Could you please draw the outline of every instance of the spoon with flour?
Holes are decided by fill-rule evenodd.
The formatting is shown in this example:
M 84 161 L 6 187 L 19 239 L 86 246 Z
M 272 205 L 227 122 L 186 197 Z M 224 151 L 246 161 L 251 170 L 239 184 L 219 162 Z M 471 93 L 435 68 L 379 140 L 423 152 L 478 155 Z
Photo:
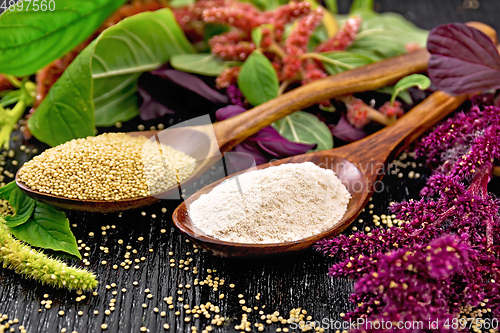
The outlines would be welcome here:
M 305 154 L 282 159 L 258 166 L 257 170 L 261 170 L 285 164 L 311 162 L 324 169 L 332 169 L 351 196 L 343 216 L 336 221 L 331 223 L 330 227 L 320 233 L 296 240 L 277 243 L 246 243 L 226 241 L 210 236 L 195 226 L 189 214 L 189 208 L 204 194 L 209 193 L 225 179 L 217 181 L 201 189 L 181 204 L 173 213 L 173 220 L 176 226 L 188 237 L 205 249 L 217 256 L 232 257 L 252 257 L 281 254 L 288 252 L 295 252 L 308 248 L 320 239 L 336 235 L 340 233 L 352 223 L 364 207 L 375 190 L 382 185 L 381 180 L 385 173 L 388 164 L 412 142 L 447 115 L 456 109 L 469 97 L 465 95 L 453 97 L 441 91 L 437 91 L 415 107 L 397 121 L 381 130 L 361 140 L 338 148 Z M 308 209 L 312 212 L 323 207 L 318 205 Z M 272 205 L 276 197 L 263 204 Z M 242 176 L 240 172 L 226 178 L 238 175 Z M 276 192 L 281 191 L 277 187 Z

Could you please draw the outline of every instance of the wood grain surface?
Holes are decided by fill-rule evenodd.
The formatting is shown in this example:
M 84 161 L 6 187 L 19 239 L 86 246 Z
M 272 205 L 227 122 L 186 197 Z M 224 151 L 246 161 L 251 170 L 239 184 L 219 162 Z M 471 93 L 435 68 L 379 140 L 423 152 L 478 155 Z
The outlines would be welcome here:
M 353 308 L 348 299 L 354 285 L 349 280 L 328 278 L 327 271 L 336 258 L 329 258 L 310 250 L 293 256 L 262 260 L 233 260 L 214 257 L 202 252 L 195 253 L 192 245 L 173 227 L 171 215 L 180 200 L 165 200 L 144 210 L 122 213 L 100 214 L 71 212 L 67 215 L 73 225 L 74 234 L 90 249 L 81 251 L 88 254 L 89 268 L 96 272 L 100 283 L 97 296 L 86 294 L 86 298 L 77 302 L 77 294 L 48 288 L 24 279 L 6 269 L 0 269 L 0 314 L 5 314 L 11 319 L 17 318 L 20 323 L 12 325 L 18 333 L 20 324 L 30 332 L 141 332 L 141 326 L 149 332 L 191 332 L 194 325 L 200 333 L 211 321 L 203 317 L 197 319 L 187 314 L 183 304 L 193 306 L 208 302 L 220 307 L 220 315 L 229 320 L 214 332 L 240 332 L 233 328 L 240 321 L 242 312 L 238 294 L 243 294 L 247 306 L 257 306 L 267 314 L 277 311 L 287 319 L 291 309 L 301 307 L 315 320 L 341 320 L 340 314 Z M 462 0 L 430 0 L 408 1 L 382 0 L 377 2 L 378 11 L 397 11 L 424 28 L 431 28 L 439 24 L 451 22 L 481 21 L 490 25 L 499 31 L 498 13 L 500 9 L 500 2 L 496 0 L 479 0 L 479 9 L 466 9 Z M 370 204 L 374 204 L 373 208 L 366 208 L 354 225 L 357 229 L 372 228 L 371 214 L 386 214 L 389 202 L 417 197 L 429 170 L 418 166 L 414 170 L 423 177 L 410 179 L 406 176 L 410 168 L 388 173 Z M 224 176 L 222 168 L 212 169 L 190 188 L 186 188 L 186 194 Z M 224 279 L 224 284 L 215 291 L 207 285 L 194 285 L 195 279 L 204 280 L 208 277 Z M 127 270 L 120 266 L 128 250 L 132 260 L 139 258 Z M 16 159 L 22 161 L 32 156 L 16 149 Z M 184 119 L 174 118 L 160 120 L 166 125 L 171 125 Z M 179 267 L 179 261 L 192 258 L 187 270 Z M 261 321 L 255 310 L 247 316 L 251 322 Z M 173 296 L 174 309 L 169 309 L 163 298 Z M 500 194 L 498 178 L 491 183 L 491 190 Z M 116 300 L 114 311 L 104 314 L 112 299 Z M 265 332 L 275 332 L 279 324 L 266 325 Z M 339 0 L 340 7 L 345 13 L 350 1 Z M 15 173 L 16 169 L 8 158 L 5 169 Z M 138 127 L 137 122 L 124 126 L 123 130 L 133 130 Z M 190 289 L 182 288 L 182 295 L 178 294 L 179 284 L 190 284 Z M 45 300 L 52 300 L 51 308 L 47 309 L 40 303 Z M 162 327 L 166 323 L 170 324 L 168 331 Z M 191 317 L 191 322 L 185 322 L 184 317 Z M 198 273 L 193 275 L 193 267 L 197 267 Z M 19 146 L 21 142 L 14 142 L 14 148 Z M 164 318 L 159 314 L 163 311 L 167 312 Z M 108 325 L 106 330 L 101 329 L 102 324 Z M 117 286 L 106 289 L 113 282 Z M 153 297 L 148 298 L 147 287 Z M 101 235 L 103 226 L 107 234 Z M 254 298 L 260 292 L 260 300 Z M 147 126 L 156 125 L 148 121 Z M 176 263 L 171 268 L 171 260 Z M 88 236 L 91 231 L 95 237 Z M 115 263 L 119 268 L 113 270 Z M 224 298 L 218 299 L 223 292 Z M 75 261 L 75 265 L 84 265 Z

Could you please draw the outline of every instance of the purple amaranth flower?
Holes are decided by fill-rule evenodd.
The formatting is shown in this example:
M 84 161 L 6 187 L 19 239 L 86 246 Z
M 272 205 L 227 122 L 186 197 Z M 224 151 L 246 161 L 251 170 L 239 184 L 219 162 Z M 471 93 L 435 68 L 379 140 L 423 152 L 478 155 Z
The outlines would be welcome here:
M 420 191 L 420 195 L 430 197 L 440 194 L 447 196 L 451 198 L 455 198 L 459 194 L 464 192 L 465 188 L 464 184 L 455 180 L 453 177 L 445 175 L 439 173 L 433 175 L 428 178 L 426 186 Z
M 474 106 L 468 111 L 459 113 L 438 125 L 435 131 L 423 138 L 418 146 L 418 154 L 427 158 L 427 162 L 436 167 L 421 192 L 422 198 L 393 204 L 390 209 L 399 219 L 411 222 L 399 228 L 377 229 L 368 234 L 358 233 L 348 237 L 344 235 L 317 243 L 314 248 L 341 260 L 330 269 L 331 276 L 347 276 L 357 280 L 351 300 L 359 306 L 347 315 L 348 320 L 362 318 L 372 321 L 427 320 L 444 320 L 456 317 L 464 307 L 476 307 L 483 299 L 494 316 L 500 316 L 500 280 L 500 200 L 488 192 L 488 184 L 491 178 L 493 161 L 500 158 L 500 108 L 493 106 Z M 447 331 L 441 326 L 437 328 L 410 329 L 406 332 L 424 332 Z M 359 327 L 356 331 L 376 332 L 378 330 Z M 388 329 L 384 331 L 404 332 L 399 330 Z
M 448 308 L 449 296 L 448 289 L 454 284 L 457 274 L 465 275 L 472 268 L 469 259 L 475 252 L 458 237 L 449 235 L 440 237 L 430 242 L 428 246 L 422 245 L 415 246 L 411 249 L 402 249 L 386 253 L 380 253 L 370 256 L 358 256 L 333 266 L 330 271 L 331 276 L 346 276 L 359 279 L 355 286 L 355 293 L 350 300 L 359 305 L 354 311 L 348 314 L 347 318 L 359 322 L 358 319 L 369 317 L 371 321 L 424 321 L 428 324 L 429 318 L 442 320 L 451 319 L 458 309 L 456 305 L 451 313 Z M 391 329 L 387 326 L 385 331 L 428 332 L 440 331 L 426 325 L 419 327 L 395 327 Z M 362 326 L 357 328 L 359 332 L 370 327 Z M 441 327 L 441 332 L 449 331 Z M 377 332 L 369 329 L 367 331 Z
M 500 126 L 496 125 L 493 125 L 486 128 L 474 138 L 473 142 L 471 143 L 470 150 L 464 155 L 462 155 L 461 160 L 455 164 L 451 172 L 452 176 L 458 179 L 461 179 L 473 177 L 478 170 L 482 168 L 491 169 L 494 159 L 500 157 Z
M 457 112 L 455 116 L 444 121 L 418 143 L 416 149 L 417 157 L 425 157 L 428 163 L 434 164 L 441 162 L 443 156 L 448 160 L 452 160 L 466 152 L 472 138 L 476 137 L 480 132 L 490 125 L 500 123 L 500 108 L 492 106 L 487 106 L 481 109 L 477 106 L 473 106 L 468 112 Z
M 230 85 L 227 89 L 226 93 L 229 98 L 231 104 L 240 106 L 245 107 L 246 105 L 244 101 L 245 99 L 243 95 L 236 85 Z

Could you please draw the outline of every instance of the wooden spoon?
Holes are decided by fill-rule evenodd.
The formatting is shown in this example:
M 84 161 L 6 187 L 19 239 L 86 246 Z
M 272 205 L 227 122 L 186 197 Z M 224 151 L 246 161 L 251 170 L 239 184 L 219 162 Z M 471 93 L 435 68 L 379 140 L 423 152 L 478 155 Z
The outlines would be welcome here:
M 187 184 L 201 175 L 220 158 L 221 154 L 228 151 L 248 137 L 276 121 L 298 110 L 338 96 L 377 89 L 393 84 L 403 77 L 411 74 L 426 71 L 429 56 L 428 52 L 424 49 L 416 51 L 357 68 L 304 85 L 243 113 L 226 120 L 212 124 L 169 129 L 162 131 L 133 132 L 128 134 L 134 136 L 156 137 L 157 141 L 164 143 L 195 158 L 197 162 L 193 175 L 182 184 Z M 161 196 L 167 196 L 175 191 L 179 191 L 177 186 L 161 195 L 134 198 L 115 201 L 89 200 L 72 199 L 39 192 L 30 188 L 19 180 L 18 173 L 16 177 L 16 182 L 21 190 L 35 199 L 66 209 L 102 213 L 115 212 L 139 208 L 159 201 Z M 496 35 L 494 29 L 482 23 L 473 22 L 469 24 L 483 31 L 496 41 Z
M 383 184 L 381 180 L 385 173 L 387 165 L 408 145 L 440 120 L 457 108 L 466 100 L 467 96 L 463 95 L 452 97 L 439 91 L 434 93 L 396 122 L 373 134 L 361 140 L 335 149 L 305 154 L 279 160 L 258 166 L 257 170 L 288 163 L 301 163 L 309 161 L 323 168 L 332 169 L 349 191 L 352 197 L 348 205 L 346 213 L 342 219 L 327 230 L 317 235 L 295 241 L 273 244 L 251 244 L 227 242 L 219 240 L 205 234 L 194 226 L 188 214 L 188 206 L 203 194 L 208 193 L 216 186 L 226 179 L 235 175 L 224 178 L 209 185 L 198 191 L 179 206 L 173 213 L 174 224 L 188 237 L 203 248 L 217 256 L 230 257 L 252 257 L 281 254 L 287 252 L 294 252 L 306 249 L 319 240 L 326 237 L 337 235 L 353 222 L 365 205 L 376 188 Z

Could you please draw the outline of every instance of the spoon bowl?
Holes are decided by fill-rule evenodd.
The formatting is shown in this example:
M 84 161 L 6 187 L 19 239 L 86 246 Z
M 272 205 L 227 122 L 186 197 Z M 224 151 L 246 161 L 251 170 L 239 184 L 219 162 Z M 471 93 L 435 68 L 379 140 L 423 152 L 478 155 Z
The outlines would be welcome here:
M 134 137 L 143 136 L 149 139 L 154 139 L 160 143 L 168 142 L 171 147 L 183 152 L 192 157 L 196 160 L 195 168 L 190 177 L 183 182 L 183 185 L 188 185 L 215 163 L 219 157 L 217 141 L 210 139 L 213 134 L 213 130 L 211 125 L 205 125 L 201 126 L 196 126 L 180 128 L 175 128 L 162 131 L 151 131 L 131 132 L 126 134 Z M 153 204 L 164 198 L 173 197 L 175 194 L 179 199 L 179 187 L 174 187 L 154 196 L 105 201 L 103 200 L 82 200 L 64 197 L 41 192 L 30 188 L 19 179 L 19 173 L 17 173 L 15 179 L 18 186 L 22 191 L 35 199 L 64 209 L 103 213 L 119 212 L 125 210 L 136 209 Z M 194 141 L 199 143 L 195 146 L 189 143 Z
M 228 242 L 213 238 L 195 227 L 189 216 L 189 205 L 203 194 L 208 193 L 216 186 L 226 179 L 239 174 L 235 174 L 210 184 L 194 194 L 181 204 L 173 213 L 173 220 L 178 229 L 198 245 L 216 256 L 229 257 L 257 257 L 297 252 L 308 248 L 320 239 L 337 235 L 350 225 L 359 214 L 377 187 L 381 184 L 381 180 L 385 173 L 387 165 L 413 141 L 447 115 L 456 109 L 469 97 L 465 95 L 453 97 L 438 90 L 406 114 L 399 120 L 379 131 L 361 140 L 335 149 L 300 155 L 271 162 L 256 167 L 262 169 L 286 163 L 293 163 L 312 162 L 320 167 L 333 170 L 352 195 L 345 214 L 340 221 L 334 224 L 326 230 L 313 236 L 294 241 L 279 243 L 252 244 Z
M 217 256 L 224 257 L 253 257 L 301 251 L 309 247 L 320 239 L 333 235 L 342 231 L 355 219 L 363 205 L 363 198 L 367 185 L 363 174 L 355 165 L 344 158 L 337 156 L 332 150 L 324 154 L 304 154 L 257 166 L 258 170 L 287 163 L 302 163 L 305 159 L 325 169 L 333 169 L 341 181 L 346 187 L 351 195 L 347 210 L 342 220 L 333 225 L 328 229 L 319 234 L 299 240 L 280 243 L 256 244 L 247 244 L 222 241 L 209 236 L 194 226 L 189 216 L 188 211 L 190 204 L 197 200 L 202 194 L 206 194 L 226 179 L 221 179 L 203 188 L 190 197 L 175 210 L 173 219 L 176 226 L 189 238 L 205 250 Z M 246 171 L 243 171 L 230 176 L 236 176 Z

